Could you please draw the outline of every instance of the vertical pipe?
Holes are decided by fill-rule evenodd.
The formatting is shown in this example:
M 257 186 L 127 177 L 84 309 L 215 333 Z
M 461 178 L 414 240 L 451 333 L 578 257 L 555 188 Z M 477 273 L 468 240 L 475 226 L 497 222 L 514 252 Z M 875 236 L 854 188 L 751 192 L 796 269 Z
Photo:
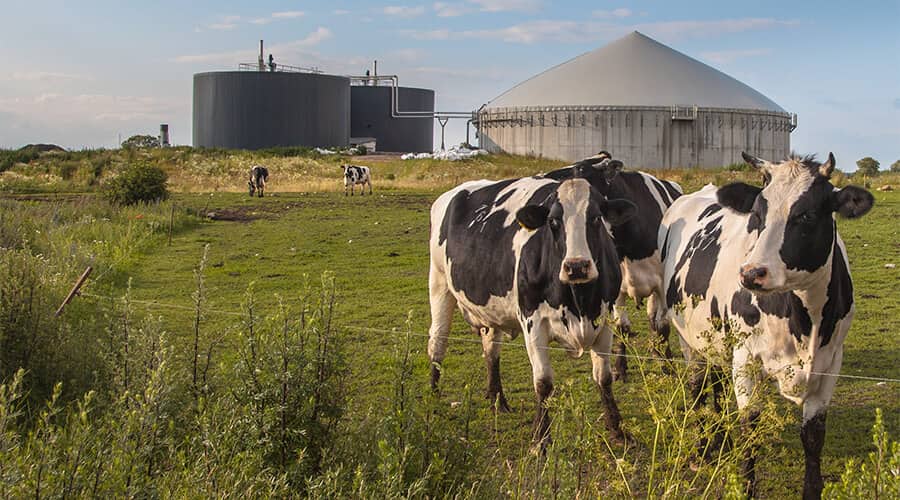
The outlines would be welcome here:
M 259 45 L 258 68 L 259 71 L 265 71 L 264 61 L 264 57 L 263 40 L 260 40 Z
M 377 68 L 377 60 L 374 60 L 374 85 L 377 86 L 378 84 L 378 80 L 377 75 L 378 77 Z

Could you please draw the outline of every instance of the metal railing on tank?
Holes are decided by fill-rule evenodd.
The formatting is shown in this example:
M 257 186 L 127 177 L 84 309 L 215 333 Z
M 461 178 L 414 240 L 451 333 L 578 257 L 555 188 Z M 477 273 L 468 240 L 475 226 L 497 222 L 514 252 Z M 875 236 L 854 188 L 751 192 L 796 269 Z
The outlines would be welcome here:
M 265 72 L 278 72 L 323 74 L 323 71 L 316 67 L 303 67 L 281 64 L 274 64 L 274 68 L 265 64 L 264 69 L 260 69 L 259 63 L 239 63 L 238 67 L 240 71 Z

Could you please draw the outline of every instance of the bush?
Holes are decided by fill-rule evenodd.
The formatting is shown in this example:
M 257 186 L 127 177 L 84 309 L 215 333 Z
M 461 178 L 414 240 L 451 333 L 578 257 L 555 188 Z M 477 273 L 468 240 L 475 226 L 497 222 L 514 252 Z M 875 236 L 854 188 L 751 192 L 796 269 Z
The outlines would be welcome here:
M 143 163 L 133 163 L 125 168 L 107 184 L 105 191 L 106 198 L 112 203 L 120 205 L 131 205 L 142 202 L 152 202 L 164 200 L 168 197 L 167 182 L 167 175 L 160 167 Z
M 891 172 L 900 172 L 900 160 L 898 160 L 891 164 L 890 169 Z
M 145 148 L 157 148 L 161 146 L 158 138 L 150 135 L 134 135 L 125 140 L 121 145 L 122 149 Z
M 850 459 L 845 465 L 845 470 L 841 477 L 840 482 L 830 483 L 826 485 L 823 497 L 828 498 L 843 499 L 896 498 L 900 495 L 900 451 L 900 443 L 891 440 L 885 428 L 881 409 L 877 408 L 872 434 L 875 451 L 870 453 L 867 461 L 858 464 L 855 459 Z

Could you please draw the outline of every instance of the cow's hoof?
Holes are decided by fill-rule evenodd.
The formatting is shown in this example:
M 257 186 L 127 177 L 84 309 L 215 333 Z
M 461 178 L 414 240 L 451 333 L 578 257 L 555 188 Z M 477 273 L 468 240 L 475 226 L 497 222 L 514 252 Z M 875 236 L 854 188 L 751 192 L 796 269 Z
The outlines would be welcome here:
M 486 399 L 491 402 L 491 405 L 494 411 L 498 413 L 511 413 L 512 410 L 502 392 L 497 394 L 487 394 Z

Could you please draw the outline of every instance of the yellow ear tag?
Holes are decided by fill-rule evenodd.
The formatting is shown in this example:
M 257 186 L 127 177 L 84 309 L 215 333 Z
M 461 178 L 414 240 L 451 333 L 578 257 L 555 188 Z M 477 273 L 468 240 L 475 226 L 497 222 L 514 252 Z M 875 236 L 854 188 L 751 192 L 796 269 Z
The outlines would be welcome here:
M 522 223 L 522 222 L 517 220 L 517 222 L 520 226 L 522 228 L 528 231 L 533 231 L 536 229 L 529 228 Z

